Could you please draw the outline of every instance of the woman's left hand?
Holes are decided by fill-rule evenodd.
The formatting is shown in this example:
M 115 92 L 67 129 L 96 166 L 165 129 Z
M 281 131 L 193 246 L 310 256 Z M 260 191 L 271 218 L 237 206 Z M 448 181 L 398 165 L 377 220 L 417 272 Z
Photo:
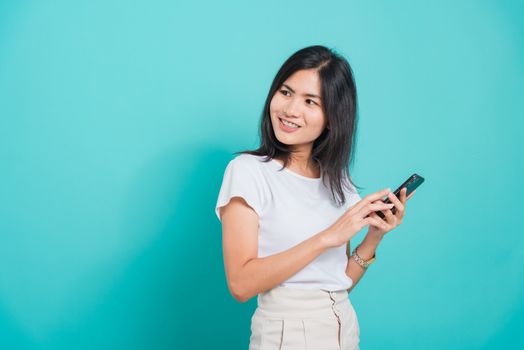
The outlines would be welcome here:
M 405 213 L 406 204 L 407 200 L 411 198 L 416 191 L 417 190 L 413 191 L 406 199 L 407 188 L 403 188 L 400 192 L 400 199 L 396 197 L 394 193 L 390 192 L 388 195 L 389 200 L 394 204 L 396 209 L 396 213 L 394 215 L 391 210 L 382 210 L 385 216 L 385 219 L 383 219 L 378 215 L 374 212 L 369 215 L 374 217 L 381 221 L 383 225 L 379 226 L 370 225 L 367 233 L 382 238 L 385 234 L 401 224 Z

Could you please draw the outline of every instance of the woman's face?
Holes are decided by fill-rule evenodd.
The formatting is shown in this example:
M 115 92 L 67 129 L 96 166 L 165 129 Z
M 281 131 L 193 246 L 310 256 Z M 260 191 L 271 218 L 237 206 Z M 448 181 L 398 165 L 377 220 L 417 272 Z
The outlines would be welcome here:
M 270 113 L 273 129 L 277 139 L 282 143 L 293 146 L 293 148 L 310 152 L 314 141 L 321 135 L 326 125 L 326 120 L 323 111 L 321 97 L 321 83 L 316 69 L 308 69 L 306 70 L 299 70 L 289 77 L 279 88 L 274 95 L 270 104 Z M 299 126 L 297 127 L 284 126 L 281 118 Z

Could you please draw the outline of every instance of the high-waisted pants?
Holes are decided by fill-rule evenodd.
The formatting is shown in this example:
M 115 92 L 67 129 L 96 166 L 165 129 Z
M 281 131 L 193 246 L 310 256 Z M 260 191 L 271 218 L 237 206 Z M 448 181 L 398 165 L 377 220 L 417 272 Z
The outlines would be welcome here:
M 316 289 L 301 289 L 286 287 L 277 287 L 268 291 L 259 294 L 257 298 L 258 305 L 251 319 L 251 332 L 249 350 L 359 350 L 360 331 L 356 313 L 349 299 L 347 290 L 335 291 L 328 291 Z

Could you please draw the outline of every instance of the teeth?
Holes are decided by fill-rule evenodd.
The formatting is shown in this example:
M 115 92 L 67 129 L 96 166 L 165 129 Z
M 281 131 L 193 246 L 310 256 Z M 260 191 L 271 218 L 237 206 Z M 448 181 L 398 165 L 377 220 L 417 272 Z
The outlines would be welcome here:
M 281 119 L 282 123 L 286 125 L 294 128 L 298 128 L 299 126 L 293 123 L 289 122 L 288 122 L 285 120 Z

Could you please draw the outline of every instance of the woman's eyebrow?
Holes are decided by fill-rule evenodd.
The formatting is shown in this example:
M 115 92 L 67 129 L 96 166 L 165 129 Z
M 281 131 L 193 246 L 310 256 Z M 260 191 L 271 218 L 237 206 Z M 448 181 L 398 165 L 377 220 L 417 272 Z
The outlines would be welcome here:
M 303 94 L 303 96 L 311 97 L 315 97 L 316 98 L 321 99 L 320 96 L 314 94 L 306 93 L 307 94 Z M 293 93 L 295 92 L 291 87 L 286 84 L 281 84 L 284 86 L 288 89 Z

